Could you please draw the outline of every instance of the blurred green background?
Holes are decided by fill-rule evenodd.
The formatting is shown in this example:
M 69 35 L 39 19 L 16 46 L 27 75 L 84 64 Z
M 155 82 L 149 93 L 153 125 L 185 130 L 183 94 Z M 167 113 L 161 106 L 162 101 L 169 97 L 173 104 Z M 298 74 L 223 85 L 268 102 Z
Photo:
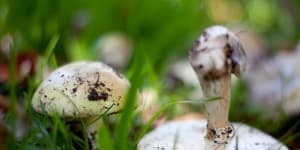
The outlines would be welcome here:
M 225 1 L 217 0 L 191 0 L 187 1 L 179 0 L 145 1 L 147 0 L 124 0 L 120 1 L 116 0 L 95 0 L 85 1 L 81 0 L 65 1 L 55 0 L 49 1 L 27 0 L 23 1 L 13 0 L 1 0 L 0 5 L 0 34 L 3 35 L 8 33 L 13 35 L 17 40 L 16 45 L 21 49 L 33 49 L 42 54 L 52 36 L 58 33 L 61 37 L 58 44 L 55 49 L 55 53 L 59 61 L 65 62 L 74 59 L 95 59 L 91 50 L 97 39 L 102 35 L 108 32 L 122 32 L 129 36 L 132 40 L 134 44 L 134 49 L 138 50 L 141 45 L 146 48 L 145 52 L 157 66 L 164 66 L 156 64 L 162 64 L 173 55 L 179 54 L 185 54 L 187 49 L 193 41 L 202 31 L 204 27 L 214 24 L 219 24 L 235 26 L 245 26 L 257 32 L 266 39 L 270 48 L 277 49 L 288 44 L 292 45 L 296 43 L 299 38 L 299 33 L 296 32 L 299 25 L 299 8 L 300 2 L 296 0 L 253 0 L 249 1 L 243 0 L 229 0 Z M 76 56 L 68 53 L 75 53 L 78 45 L 82 55 Z
M 187 58 L 187 53 L 193 42 L 202 32 L 205 27 L 216 24 L 224 25 L 236 30 L 238 34 L 250 31 L 256 34 L 265 44 L 264 49 L 266 53 L 273 54 L 284 49 L 294 49 L 300 39 L 300 0 L 294 0 L 87 0 L 74 0 L 70 1 L 62 0 L 0 0 L 0 40 L 9 35 L 12 39 L 9 61 L 10 75 L 14 73 L 18 53 L 32 53 L 42 58 L 43 64 L 53 69 L 66 63 L 77 60 L 99 60 L 101 54 L 97 48 L 97 44 L 102 37 L 109 33 L 121 33 L 127 37 L 132 44 L 133 53 L 128 65 L 122 71 L 133 83 L 138 88 L 150 86 L 155 88 L 159 94 L 159 101 L 173 101 L 186 98 L 190 89 L 181 84 L 174 89 L 168 89 L 164 85 L 168 71 L 168 67 L 178 59 Z M 298 117 L 292 118 L 283 115 L 276 120 L 262 117 L 263 109 L 242 100 L 249 98 L 245 84 L 241 82 L 236 85 L 233 92 L 233 103 L 231 109 L 243 108 L 240 115 L 231 111 L 230 118 L 234 121 L 242 121 L 259 128 L 271 134 L 292 148 L 299 146 L 299 124 Z M 19 87 L 13 76 L 9 81 L 1 83 L 1 91 L 4 96 L 8 96 L 10 100 L 20 102 L 24 109 L 28 113 L 29 131 L 24 138 L 18 140 L 13 138 L 8 143 L 12 144 L 17 141 L 17 147 L 21 149 L 41 148 L 50 143 L 63 146 L 63 142 L 51 141 L 45 142 L 55 134 L 49 131 L 49 122 L 35 113 L 30 106 L 31 97 L 38 84 L 43 79 L 34 73 L 33 76 L 27 77 L 25 85 Z M 134 131 L 139 132 L 143 125 L 139 120 L 137 115 L 127 121 L 135 123 L 127 127 L 128 133 L 123 133 L 131 137 L 127 144 L 129 148 L 135 147 L 135 139 Z M 116 138 L 118 134 L 122 134 L 121 128 L 114 133 L 113 127 L 110 128 L 112 139 Z M 176 106 L 168 111 L 169 119 L 176 116 Z M 6 123 L 10 125 L 11 116 L 6 116 Z M 0 61 L 5 60 L 4 51 L 0 55 Z M 45 134 L 39 135 L 42 130 Z M 132 110 L 127 113 L 132 115 Z M 118 140 L 114 144 L 118 146 Z M 37 125 L 42 127 L 37 129 Z

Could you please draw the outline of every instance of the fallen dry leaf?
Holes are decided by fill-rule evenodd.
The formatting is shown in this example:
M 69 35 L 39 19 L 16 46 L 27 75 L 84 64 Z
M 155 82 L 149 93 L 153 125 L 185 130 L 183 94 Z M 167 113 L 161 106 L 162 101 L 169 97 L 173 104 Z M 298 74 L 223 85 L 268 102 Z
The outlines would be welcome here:
M 37 60 L 37 54 L 28 52 L 22 52 L 17 55 L 16 62 L 16 80 L 18 83 L 22 83 L 27 76 L 32 75 L 34 74 L 36 66 Z M 9 66 L 11 62 L 9 58 L 5 58 L 4 60 L 0 62 L 0 73 L 1 71 L 0 78 L 0 83 L 5 83 L 9 81 Z

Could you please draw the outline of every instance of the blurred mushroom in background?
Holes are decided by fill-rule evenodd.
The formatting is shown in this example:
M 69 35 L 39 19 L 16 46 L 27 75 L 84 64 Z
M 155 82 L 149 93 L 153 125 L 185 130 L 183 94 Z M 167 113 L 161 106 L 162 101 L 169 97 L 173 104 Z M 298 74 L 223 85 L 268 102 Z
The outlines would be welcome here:
M 174 82 L 170 84 L 176 84 L 175 82 L 182 82 L 185 86 L 189 86 L 194 88 L 189 98 L 194 99 L 199 99 L 203 98 L 202 90 L 196 75 L 195 76 L 194 71 L 189 62 L 187 59 L 183 59 L 173 63 L 170 67 L 170 71 L 169 76 L 174 79 L 173 80 L 168 82 Z
M 88 11 L 82 10 L 78 11 L 73 15 L 71 22 L 72 32 L 73 30 L 74 34 L 80 34 L 86 27 L 89 23 L 90 19 L 90 15 Z
M 10 78 L 15 77 L 15 79 L 10 79 L 15 82 L 19 85 L 22 85 L 22 87 L 26 87 L 23 85 L 26 84 L 26 79 L 30 76 L 34 75 L 36 71 L 36 65 L 38 58 L 38 54 L 33 51 L 35 50 L 27 49 L 23 49 L 16 53 L 16 56 L 11 56 L 11 50 L 14 42 L 13 39 L 12 35 L 8 34 L 7 34 L 2 37 L 0 45 L 0 85 L 4 87 L 0 89 L 0 93 L 8 94 L 7 93 L 7 88 L 5 85 L 9 82 Z M 14 64 L 13 64 L 15 68 L 13 76 L 11 76 L 9 70 L 11 66 L 9 66 L 13 63 L 16 63 Z
M 282 84 L 282 89 L 281 87 L 282 93 L 282 101 L 281 101 L 283 109 L 288 115 L 293 116 L 300 115 L 300 69 L 298 65 L 300 64 L 300 49 L 298 49 L 292 52 L 284 51 L 283 51 L 277 55 L 274 59 L 274 60 L 280 71 L 279 77 Z
M 256 104 L 262 106 L 267 113 L 267 117 L 276 118 L 278 117 L 281 107 L 282 107 L 285 112 L 290 115 L 295 115 L 300 114 L 300 99 L 300 95 L 296 94 L 300 86 L 299 79 L 300 71 L 298 66 L 296 65 L 300 63 L 299 56 L 300 50 L 296 50 L 292 51 L 283 50 L 273 56 L 268 55 L 267 47 L 265 41 L 260 37 L 258 33 L 253 32 L 250 28 L 244 27 L 233 27 L 232 29 L 238 36 L 246 52 L 247 56 L 247 71 L 245 72 L 243 77 L 247 84 L 249 88 L 251 97 L 250 99 Z
M 253 62 L 245 74 L 245 82 L 249 85 L 250 93 L 252 98 L 255 103 L 260 105 L 266 110 L 269 117 L 273 117 L 277 118 L 279 114 L 281 108 L 283 108 L 284 112 L 291 116 L 300 115 L 300 92 L 299 94 L 300 86 L 300 69 L 298 65 L 300 64 L 300 53 L 299 47 L 297 50 L 291 51 L 282 50 L 277 54 L 273 57 L 267 57 L 263 59 Z
M 145 87 L 140 91 L 139 96 L 138 103 L 138 107 L 137 112 L 138 110 L 141 114 L 141 119 L 143 123 L 146 123 L 151 120 L 154 115 L 160 110 L 160 106 L 158 96 L 159 93 L 158 92 L 155 88 L 149 87 Z M 153 122 L 152 126 L 155 127 L 156 127 L 162 124 L 167 121 L 167 115 L 164 113 L 163 113 Z
M 16 57 L 15 75 L 15 79 L 11 80 L 15 82 L 19 85 L 22 85 L 19 87 L 27 87 L 25 86 L 27 83 L 27 78 L 35 74 L 36 70 L 37 54 L 33 52 L 29 52 L 23 51 L 25 52 L 19 52 Z M 5 86 L 13 76 L 10 75 L 9 70 L 11 61 L 9 57 L 7 57 L 2 60 L 0 60 L 0 84 L 4 85 L 4 89 L 1 89 L 0 92 L 1 93 L 7 94 L 7 87 Z
M 115 32 L 111 32 L 113 33 L 107 33 L 100 37 L 96 43 L 96 49 L 100 55 L 100 61 L 101 61 L 111 66 L 115 69 L 119 71 L 124 69 L 126 68 L 131 57 L 133 48 L 131 40 L 123 33 Z

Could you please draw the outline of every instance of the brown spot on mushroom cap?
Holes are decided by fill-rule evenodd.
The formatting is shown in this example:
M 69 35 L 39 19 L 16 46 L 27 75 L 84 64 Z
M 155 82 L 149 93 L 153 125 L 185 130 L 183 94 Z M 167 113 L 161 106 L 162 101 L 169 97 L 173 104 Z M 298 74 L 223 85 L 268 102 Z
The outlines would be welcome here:
M 76 87 L 72 89 L 72 94 L 74 94 L 77 90 L 78 87 Z
M 95 88 L 91 88 L 89 91 L 88 97 L 87 95 L 88 100 L 93 101 L 103 100 L 106 101 L 108 97 L 108 93 L 104 92 L 102 92 L 98 93 Z

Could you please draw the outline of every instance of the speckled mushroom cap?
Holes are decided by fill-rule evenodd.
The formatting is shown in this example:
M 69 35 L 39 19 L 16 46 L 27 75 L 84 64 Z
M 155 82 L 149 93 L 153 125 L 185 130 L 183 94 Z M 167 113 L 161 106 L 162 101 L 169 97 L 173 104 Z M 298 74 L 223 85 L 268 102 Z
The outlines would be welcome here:
M 204 78 L 216 78 L 225 74 L 229 71 L 239 77 L 241 73 L 245 71 L 246 63 L 246 55 L 241 45 L 237 36 L 226 28 L 222 26 L 216 25 L 205 29 L 204 33 L 195 41 L 193 46 L 189 52 L 189 59 L 191 64 L 196 72 Z
M 74 62 L 61 67 L 56 70 L 45 80 L 40 85 L 33 96 L 32 105 L 37 112 L 51 115 L 55 112 L 62 116 L 67 118 L 90 117 L 103 114 L 104 113 L 110 114 L 119 112 L 125 100 L 127 92 L 130 86 L 128 80 L 121 75 L 117 73 L 110 67 L 100 62 Z

